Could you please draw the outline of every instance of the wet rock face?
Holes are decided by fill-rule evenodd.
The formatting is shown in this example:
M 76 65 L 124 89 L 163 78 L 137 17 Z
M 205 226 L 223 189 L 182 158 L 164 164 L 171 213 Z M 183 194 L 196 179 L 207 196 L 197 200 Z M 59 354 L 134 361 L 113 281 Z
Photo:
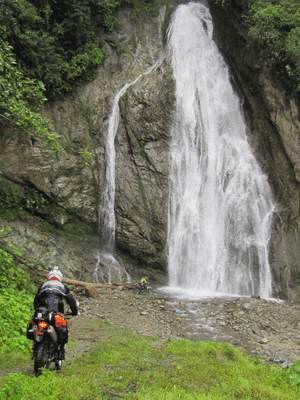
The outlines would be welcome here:
M 276 208 L 274 214 L 272 234 L 270 242 L 270 257 L 273 279 L 273 294 L 280 297 L 300 300 L 300 295 L 299 285 L 300 281 L 300 217 L 299 204 L 300 126 L 300 118 L 299 103 L 281 87 L 279 82 L 274 79 L 271 71 L 258 64 L 256 51 L 249 46 L 242 18 L 242 14 L 247 3 L 243 0 L 232 1 L 230 6 L 222 7 L 213 0 L 209 0 L 215 27 L 215 38 L 230 66 L 236 88 L 242 98 L 243 106 L 249 129 L 248 135 L 249 141 L 262 168 L 269 178 L 273 191 Z
M 104 65 L 99 67 L 95 80 L 79 87 L 70 95 L 47 106 L 45 112 L 52 121 L 56 131 L 62 135 L 63 150 L 58 155 L 46 150 L 37 139 L 14 137 L 4 132 L 0 132 L 0 170 L 5 181 L 19 187 L 24 197 L 12 208 L 10 215 L 0 216 L 0 224 L 14 224 L 14 235 L 10 238 L 30 256 L 35 254 L 35 248 L 41 259 L 47 262 L 52 251 L 40 252 L 40 243 L 50 228 L 55 227 L 51 233 L 55 240 L 76 220 L 74 234 L 84 239 L 86 225 L 95 232 L 88 247 L 90 256 L 82 252 L 84 267 L 92 273 L 95 266 L 95 254 L 99 244 L 97 236 L 98 212 L 104 185 L 105 170 L 104 147 L 109 115 L 114 95 L 127 83 L 132 81 L 156 62 L 164 53 L 162 32 L 164 20 L 164 9 L 158 18 L 147 15 L 134 16 L 129 9 L 123 9 L 119 16 L 119 27 L 117 32 L 104 36 L 105 41 L 104 48 L 106 59 Z M 116 187 L 117 247 L 147 265 L 162 268 L 165 263 L 164 252 L 167 214 L 168 138 L 170 129 L 174 97 L 172 73 L 164 61 L 159 69 L 142 78 L 124 96 L 120 104 L 121 118 L 116 140 Z M 32 188 L 33 198 L 41 193 L 47 200 L 47 207 L 39 205 L 38 209 L 26 207 L 27 186 Z M 25 220 L 18 226 L 17 208 L 30 214 L 32 235 L 23 235 Z M 75 268 L 67 266 L 72 262 L 59 251 L 55 261 L 73 273 Z M 78 275 L 81 267 L 79 260 L 76 264 Z M 40 218 L 51 225 L 44 224 L 40 227 Z M 74 239 L 74 247 L 79 242 Z M 85 228 L 81 229 L 81 221 Z
M 154 73 L 153 73 L 142 82 L 129 90 L 128 94 L 121 102 L 122 125 L 117 140 L 117 165 L 116 172 L 117 180 L 116 209 L 117 215 L 118 243 L 125 251 L 129 251 L 136 258 L 141 259 L 153 267 L 165 266 L 165 249 L 167 226 L 168 167 L 169 153 L 169 134 L 172 117 L 173 99 L 174 101 L 172 74 L 168 65 L 164 64 Z

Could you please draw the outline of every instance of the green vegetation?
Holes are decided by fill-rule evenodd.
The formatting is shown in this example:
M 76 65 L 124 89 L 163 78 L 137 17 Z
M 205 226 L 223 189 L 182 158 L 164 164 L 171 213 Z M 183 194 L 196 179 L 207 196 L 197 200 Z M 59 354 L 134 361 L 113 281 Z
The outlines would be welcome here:
M 54 132 L 46 118 L 39 114 L 39 112 L 46 99 L 44 95 L 44 87 L 42 82 L 36 80 L 25 76 L 21 69 L 18 68 L 12 47 L 5 41 L 0 39 L 0 127 L 12 126 L 22 131 L 29 132 L 33 131 L 40 137 L 46 141 L 53 149 L 58 150 L 59 146 L 58 135 Z
M 300 7 L 299 0 L 239 0 L 238 2 L 231 0 L 213 0 L 224 9 L 239 6 L 246 26 L 248 30 L 248 43 L 260 51 L 257 61 L 270 67 L 288 90 L 296 95 L 300 95 Z
M 47 97 L 52 98 L 70 91 L 79 79 L 90 79 L 93 75 L 96 66 L 104 62 L 104 54 L 102 49 L 101 32 L 114 30 L 117 26 L 116 12 L 122 4 L 130 4 L 136 9 L 142 11 L 151 11 L 154 3 L 159 1 L 124 0 L 3 0 L 3 11 L 0 17 L 1 28 L 7 40 L 13 47 L 18 64 L 28 76 L 39 80 L 45 86 Z
M 300 385 L 300 361 L 299 361 L 295 363 L 290 367 L 290 368 L 288 372 L 289 380 L 292 385 Z
M 32 297 L 33 287 L 27 274 L 21 269 L 14 265 L 12 256 L 0 248 L 0 357 L 4 353 L 12 352 L 17 350 L 23 352 L 28 351 L 30 344 L 25 335 L 27 323 L 31 315 L 32 307 Z
M 147 13 L 153 16 L 157 16 L 159 12 L 159 10 L 162 4 L 166 4 L 171 3 L 171 0 L 127 0 L 127 3 L 131 5 L 133 9 L 135 15 L 138 15 L 142 13 Z
M 137 336 L 113 325 L 94 320 L 94 325 L 98 326 L 101 344 L 88 355 L 82 356 L 65 367 L 59 376 L 53 371 L 43 374 L 39 379 L 23 374 L 12 374 L 3 379 L 0 394 L 1 400 L 34 400 L 46 396 L 49 400 L 61 398 L 68 400 L 110 399 L 114 398 L 156 400 L 232 400 L 237 399 L 250 400 L 298 400 L 300 396 L 300 387 L 290 385 L 288 371 L 275 366 L 264 364 L 248 357 L 240 350 L 230 345 L 207 342 L 194 342 L 187 340 L 178 340 L 160 341 L 162 339 Z
M 39 80 L 45 85 L 47 97 L 51 98 L 70 91 L 78 78 L 90 78 L 92 69 L 103 62 L 104 56 L 96 33 L 102 28 L 112 28 L 112 23 L 109 22 L 114 9 L 118 6 L 119 0 L 98 1 L 94 0 L 60 0 L 59 2 L 50 0 L 4 0 L 2 17 L 0 19 L 6 38 L 13 47 L 18 64 L 28 76 Z
M 250 28 L 249 33 L 251 38 L 258 44 L 261 49 L 264 61 L 270 65 L 276 67 L 280 71 L 280 75 L 293 90 L 300 93 L 300 6 L 298 0 L 250 0 L 250 14 L 249 18 Z
M 158 9 L 159 0 L 12 0 L 2 0 L 0 18 L 0 127 L 12 128 L 16 131 L 38 136 L 46 141 L 52 149 L 58 151 L 60 147 L 59 137 L 53 130 L 48 120 L 40 114 L 41 108 L 45 102 L 71 91 L 78 82 L 94 78 L 96 67 L 104 62 L 102 33 L 106 31 L 112 31 L 117 28 L 117 11 L 124 4 L 131 5 L 136 12 L 153 12 Z
M 158 338 L 141 337 L 110 324 L 90 319 L 85 327 L 92 337 L 97 337 L 99 342 L 94 350 L 64 366 L 63 372 L 58 375 L 54 371 L 46 372 L 38 379 L 26 373 L 14 373 L 1 378 L 1 372 L 7 373 L 17 368 L 30 370 L 32 366 L 29 353 L 31 342 L 25 338 L 26 322 L 30 318 L 33 288 L 26 273 L 14 265 L 12 258 L 8 253 L 0 249 L 0 400 L 37 400 L 42 396 L 50 400 L 62 398 L 69 400 L 90 400 L 118 398 L 152 400 L 239 400 L 298 400 L 300 396 L 300 367 L 297 363 L 289 370 L 284 370 L 276 366 L 265 364 L 247 356 L 242 351 L 227 344 L 207 342 L 195 342 L 187 340 L 173 340 L 163 341 Z M 10 234 L 10 228 L 1 228 L 0 233 L 1 238 Z M 78 343 L 72 337 L 68 347 L 78 350 Z

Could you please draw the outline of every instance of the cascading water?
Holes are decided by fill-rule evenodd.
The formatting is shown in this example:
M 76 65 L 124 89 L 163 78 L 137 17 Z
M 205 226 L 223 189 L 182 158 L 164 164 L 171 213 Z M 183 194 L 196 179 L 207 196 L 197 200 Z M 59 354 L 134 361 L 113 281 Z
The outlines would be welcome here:
M 209 293 L 224 293 L 236 295 L 259 295 L 263 297 L 271 297 L 271 276 L 268 255 L 268 243 L 270 239 L 273 207 L 271 191 L 266 177 L 262 172 L 252 153 L 246 137 L 246 127 L 239 100 L 232 87 L 228 69 L 222 56 L 212 38 L 213 28 L 211 16 L 208 8 L 204 4 L 192 2 L 178 7 L 173 16 L 168 35 L 173 71 L 176 84 L 176 113 L 171 135 L 168 249 L 169 287 Z
M 119 125 L 120 118 L 119 101 L 129 88 L 134 85 L 143 77 L 149 74 L 158 68 L 163 63 L 163 57 L 153 65 L 143 73 L 140 74 L 137 78 L 132 81 L 127 83 L 118 91 L 113 100 L 112 109 L 109 118 L 105 144 L 105 178 L 104 189 L 101 204 L 99 208 L 99 228 L 102 245 L 102 250 L 97 253 L 97 261 L 94 274 L 96 281 L 105 280 L 109 282 L 113 280 L 121 281 L 125 278 L 128 282 L 131 278 L 126 271 L 113 256 L 115 244 L 116 221 L 115 216 L 115 171 L 115 139 Z
M 116 94 L 113 100 L 112 109 L 109 118 L 108 127 L 105 144 L 105 181 L 101 207 L 99 214 L 99 223 L 103 248 L 107 253 L 113 253 L 115 242 L 115 231 L 116 227 L 114 206 L 115 208 L 115 139 L 119 124 L 120 116 L 119 105 L 119 101 L 133 83 L 126 83 Z

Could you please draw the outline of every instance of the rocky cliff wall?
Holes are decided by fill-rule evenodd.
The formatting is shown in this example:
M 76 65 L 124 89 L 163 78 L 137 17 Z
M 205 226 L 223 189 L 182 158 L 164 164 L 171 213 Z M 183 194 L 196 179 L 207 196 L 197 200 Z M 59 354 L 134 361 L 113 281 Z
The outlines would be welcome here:
M 1 180 L 1 192 L 0 217 L 1 225 L 9 225 L 14 229 L 7 240 L 18 246 L 27 257 L 35 256 L 42 264 L 52 263 L 61 265 L 64 269 L 79 275 L 91 275 L 95 265 L 95 253 L 101 246 L 97 233 L 98 212 L 104 185 L 105 164 L 104 147 L 106 130 L 113 97 L 122 86 L 133 80 L 160 59 L 162 64 L 154 71 L 141 79 L 125 94 L 120 103 L 121 119 L 116 141 L 116 191 L 117 247 L 143 264 L 161 268 L 165 265 L 164 250 L 166 233 L 168 164 L 168 141 L 174 100 L 172 74 L 168 65 L 163 59 L 164 55 L 162 29 L 166 9 L 162 8 L 159 16 L 142 15 L 136 16 L 128 8 L 120 11 L 118 32 L 104 35 L 105 63 L 98 70 L 95 80 L 76 89 L 72 95 L 48 105 L 46 113 L 53 122 L 56 130 L 62 135 L 63 151 L 55 155 L 44 148 L 37 139 L 12 136 L 10 132 L 1 132 L 0 160 Z
M 272 186 L 276 204 L 270 248 L 270 259 L 273 277 L 273 291 L 275 295 L 291 299 L 300 299 L 300 226 L 299 193 L 300 139 L 300 119 L 299 104 L 296 99 L 286 92 L 279 82 L 275 79 L 272 71 L 267 69 L 259 62 L 257 50 L 250 45 L 242 17 L 245 13 L 246 2 L 242 0 L 229 1 L 225 7 L 213 0 L 209 0 L 215 24 L 215 38 L 230 65 L 236 89 L 242 98 L 243 106 L 249 128 L 248 137 L 258 159 Z
M 169 11 L 161 13 L 159 17 L 133 16 L 127 8 L 120 13 L 118 32 L 105 36 L 106 62 L 98 70 L 96 80 L 76 89 L 72 95 L 48 105 L 46 112 L 53 122 L 57 131 L 62 135 L 63 151 L 56 155 L 46 150 L 35 138 L 22 138 L 7 131 L 0 134 L 0 225 L 10 225 L 13 229 L 7 240 L 17 245 L 27 257 L 43 264 L 58 264 L 71 273 L 81 277 L 91 277 L 96 261 L 96 252 L 101 246 L 97 232 L 99 206 L 103 190 L 105 169 L 104 142 L 113 97 L 122 86 L 144 72 L 164 55 L 163 40 L 163 27 L 167 22 Z M 263 169 L 270 179 L 276 204 L 272 236 L 270 244 L 271 264 L 274 281 L 274 295 L 300 300 L 299 231 L 300 128 L 298 103 L 272 78 L 271 72 L 258 65 L 255 50 L 249 47 L 242 17 L 244 0 L 232 0 L 229 8 L 218 7 L 215 1 L 209 0 L 215 22 L 215 37 L 231 67 L 234 84 L 242 99 L 249 130 L 249 140 Z M 116 140 L 116 191 L 117 249 L 137 262 L 138 267 L 149 266 L 164 269 L 166 265 L 165 254 L 167 217 L 169 137 L 174 101 L 174 87 L 170 67 L 165 59 L 161 66 L 131 87 L 120 101 L 121 118 Z

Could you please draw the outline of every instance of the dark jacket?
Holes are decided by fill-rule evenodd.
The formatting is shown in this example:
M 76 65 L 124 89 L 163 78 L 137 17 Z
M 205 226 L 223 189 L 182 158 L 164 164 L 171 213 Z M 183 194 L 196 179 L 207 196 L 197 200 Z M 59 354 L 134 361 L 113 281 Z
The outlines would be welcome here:
M 36 295 L 34 299 L 34 306 L 36 310 L 39 307 L 45 307 L 51 312 L 57 312 L 64 313 L 64 300 L 68 304 L 71 309 L 73 315 L 77 315 L 79 310 L 76 301 L 74 297 L 70 292 L 69 288 L 59 281 L 57 280 L 49 280 L 44 283 L 40 286 Z

